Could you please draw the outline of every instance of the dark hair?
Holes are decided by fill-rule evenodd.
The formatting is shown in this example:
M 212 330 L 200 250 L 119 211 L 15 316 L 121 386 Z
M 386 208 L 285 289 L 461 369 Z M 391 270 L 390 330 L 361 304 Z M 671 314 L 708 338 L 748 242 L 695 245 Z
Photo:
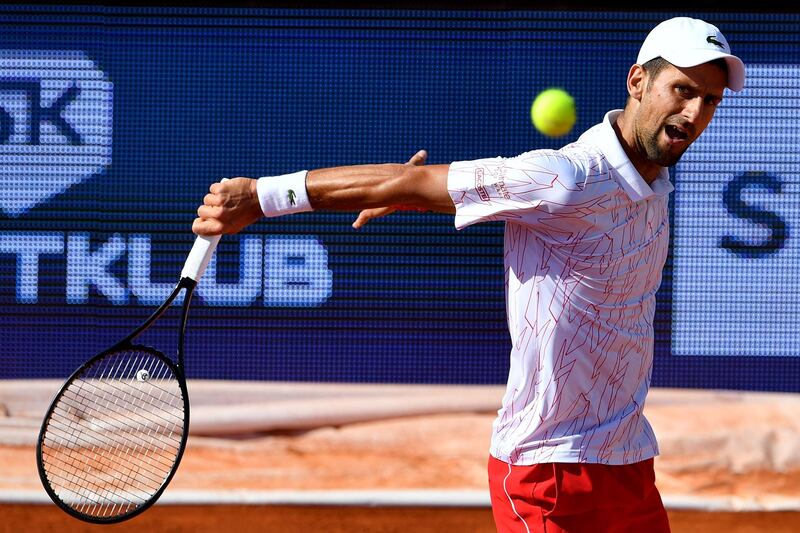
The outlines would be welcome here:
M 642 64 L 643 70 L 648 73 L 649 76 L 648 87 L 661 71 L 665 69 L 667 66 L 672 65 L 670 62 L 659 56 Z M 710 62 L 709 63 L 717 66 L 723 70 L 727 77 L 728 73 L 728 69 L 727 62 L 723 59 L 719 58 Z M 630 94 L 626 99 L 626 107 L 628 102 L 630 102 Z
M 661 57 L 657 57 L 642 64 L 643 70 L 649 74 L 651 80 L 656 78 L 658 74 L 668 66 L 672 64 Z

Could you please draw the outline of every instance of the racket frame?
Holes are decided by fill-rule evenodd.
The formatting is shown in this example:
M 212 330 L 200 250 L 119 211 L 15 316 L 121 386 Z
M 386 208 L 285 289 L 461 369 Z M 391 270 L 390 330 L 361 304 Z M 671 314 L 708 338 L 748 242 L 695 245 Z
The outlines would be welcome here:
M 52 399 L 45 416 L 36 443 L 36 452 L 37 468 L 41 482 L 52 501 L 69 515 L 84 521 L 97 524 L 109 524 L 118 523 L 135 517 L 155 504 L 171 481 L 180 463 L 185 449 L 189 431 L 190 414 L 188 393 L 184 371 L 184 341 L 190 303 L 197 281 L 189 277 L 182 277 L 165 302 L 157 309 L 139 326 L 127 336 L 112 346 L 89 359 L 72 373 Z M 52 415 L 62 396 L 77 377 L 88 367 L 111 353 L 127 349 L 134 349 L 144 351 L 156 357 L 166 364 L 176 377 L 183 399 L 184 427 L 179 447 L 172 468 L 157 491 L 144 503 L 128 513 L 107 517 L 101 517 L 79 512 L 60 498 L 53 489 L 48 479 L 44 466 L 42 446 Z M 169 309 L 174 301 L 185 290 L 181 313 L 177 346 L 177 362 L 172 360 L 157 349 L 143 345 L 133 344 L 133 340 L 146 330 Z

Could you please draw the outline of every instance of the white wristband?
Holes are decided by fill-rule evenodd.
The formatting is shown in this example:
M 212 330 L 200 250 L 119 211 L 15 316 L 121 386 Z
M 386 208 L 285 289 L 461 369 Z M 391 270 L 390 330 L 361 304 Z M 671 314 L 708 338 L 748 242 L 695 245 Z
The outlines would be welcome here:
M 305 181 L 308 170 L 280 176 L 262 177 L 257 180 L 257 192 L 262 211 L 266 217 L 275 217 L 288 214 L 311 211 L 313 210 L 306 190 Z

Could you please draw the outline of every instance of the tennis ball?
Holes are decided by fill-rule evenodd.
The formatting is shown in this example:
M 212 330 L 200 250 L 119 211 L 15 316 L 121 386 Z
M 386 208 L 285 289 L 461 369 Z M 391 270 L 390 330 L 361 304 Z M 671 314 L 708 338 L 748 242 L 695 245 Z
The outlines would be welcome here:
M 572 128 L 576 120 L 576 111 L 574 99 L 571 95 L 562 89 L 556 88 L 549 88 L 538 94 L 531 107 L 531 120 L 538 131 L 549 137 L 560 137 L 567 134 Z

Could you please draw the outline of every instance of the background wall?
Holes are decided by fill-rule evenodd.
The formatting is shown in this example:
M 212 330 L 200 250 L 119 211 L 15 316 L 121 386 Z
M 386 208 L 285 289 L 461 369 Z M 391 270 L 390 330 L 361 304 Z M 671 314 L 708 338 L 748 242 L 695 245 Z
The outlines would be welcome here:
M 493 10 L 411 10 L 111 7 L 50 5 L 0 7 L 0 232 L 1 378 L 63 377 L 88 355 L 109 345 L 142 319 L 171 290 L 193 239 L 189 226 L 209 184 L 223 177 L 275 175 L 302 169 L 358 163 L 404 161 L 420 148 L 428 149 L 431 163 L 518 154 L 535 148 L 559 148 L 625 102 L 625 77 L 649 28 L 675 15 L 699 16 L 719 26 L 748 67 L 748 84 L 741 94 L 728 93 L 711 127 L 674 169 L 673 244 L 658 299 L 654 385 L 665 386 L 800 391 L 800 314 L 796 311 L 800 165 L 797 109 L 800 105 L 800 14 Z M 450 216 L 398 213 L 356 232 L 349 227 L 355 213 L 313 213 L 258 223 L 241 236 L 225 237 L 196 297 L 187 348 L 189 378 L 457 383 L 504 383 L 509 345 L 503 306 L 502 225 L 485 223 L 456 233 Z M 563 87 L 577 99 L 578 123 L 561 139 L 544 138 L 530 125 L 529 107 L 537 93 L 551 86 Z M 172 329 L 151 331 L 149 341 L 168 344 Z

